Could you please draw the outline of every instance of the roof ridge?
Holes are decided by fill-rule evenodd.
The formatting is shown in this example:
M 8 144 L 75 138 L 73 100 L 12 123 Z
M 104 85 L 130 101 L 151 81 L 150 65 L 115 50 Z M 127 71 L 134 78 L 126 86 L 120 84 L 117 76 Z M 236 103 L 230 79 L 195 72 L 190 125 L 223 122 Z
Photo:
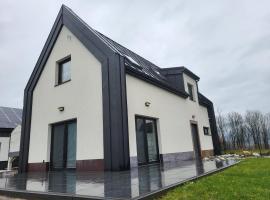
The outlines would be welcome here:
M 112 45 L 108 44 L 105 40 L 104 42 L 104 38 L 101 38 L 97 31 L 88 24 L 76 14 L 73 10 L 68 7 L 64 5 L 62 6 L 69 10 L 69 12 L 73 15 L 81 22 L 91 31 L 100 39 L 110 48 L 114 51 L 117 51 L 117 49 L 115 49 Z

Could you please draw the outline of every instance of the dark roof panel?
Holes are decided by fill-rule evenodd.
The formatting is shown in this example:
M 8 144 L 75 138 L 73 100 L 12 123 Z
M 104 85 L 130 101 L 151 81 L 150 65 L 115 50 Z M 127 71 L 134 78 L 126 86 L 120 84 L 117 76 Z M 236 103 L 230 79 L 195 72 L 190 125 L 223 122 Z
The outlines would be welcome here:
M 167 81 L 166 77 L 162 75 L 161 70 L 160 68 L 153 63 L 140 56 L 132 51 L 123 46 L 109 38 L 101 33 L 97 31 L 96 32 L 97 34 L 105 40 L 107 44 L 111 44 L 110 45 L 115 51 L 116 52 L 128 59 L 129 61 L 142 67 L 142 71 L 148 75 L 161 81 Z
M 13 108 L 5 107 L 0 107 L 0 128 L 14 128 L 18 125 L 21 124 L 22 116 L 22 109 Z
M 181 67 L 174 67 L 166 68 L 162 68 L 163 75 L 164 74 L 180 74 L 184 73 L 186 74 L 195 80 L 199 81 L 197 80 L 201 79 L 195 74 L 191 71 L 185 67 L 183 66 L 179 66 Z
M 202 94 L 200 93 L 198 93 L 199 104 L 203 106 L 209 107 L 210 106 L 214 104 L 210 101 L 212 100 L 210 100 Z

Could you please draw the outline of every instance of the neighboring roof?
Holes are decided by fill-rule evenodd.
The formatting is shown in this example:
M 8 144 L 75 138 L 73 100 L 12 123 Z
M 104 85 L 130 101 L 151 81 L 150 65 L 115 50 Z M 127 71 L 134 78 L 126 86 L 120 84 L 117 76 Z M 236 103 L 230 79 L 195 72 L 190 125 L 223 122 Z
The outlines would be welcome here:
M 22 116 L 22 109 L 14 108 L 4 107 L 0 107 L 0 128 L 14 128 L 18 125 L 21 124 Z

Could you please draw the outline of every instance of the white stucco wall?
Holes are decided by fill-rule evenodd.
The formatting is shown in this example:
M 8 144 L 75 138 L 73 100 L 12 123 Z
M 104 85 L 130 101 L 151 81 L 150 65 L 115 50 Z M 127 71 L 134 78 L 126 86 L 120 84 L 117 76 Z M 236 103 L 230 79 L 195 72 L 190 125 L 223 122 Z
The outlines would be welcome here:
M 205 136 L 203 133 L 203 126 L 209 126 L 207 111 L 206 109 L 198 104 L 198 99 L 197 95 L 196 82 L 188 76 L 184 75 L 184 79 L 185 85 L 189 82 L 194 85 L 195 93 L 195 102 L 188 99 L 185 99 L 180 97 L 160 88 L 131 76 L 127 75 L 126 77 L 127 89 L 128 117 L 129 127 L 129 134 L 130 156 L 137 156 L 135 121 L 135 115 L 142 115 L 150 117 L 157 118 L 159 147 L 159 151 L 161 154 L 181 152 L 193 151 L 193 145 L 190 124 L 190 120 L 197 121 L 202 150 L 213 149 L 211 136 Z M 150 107 L 145 106 L 146 100 L 151 103 Z M 196 118 L 192 118 L 193 114 Z
M 187 75 L 185 74 L 183 74 L 185 90 L 188 92 L 188 88 L 187 87 L 188 83 L 193 85 L 194 89 L 194 92 L 195 102 L 188 99 L 187 100 L 188 106 L 187 108 L 191 110 L 195 115 L 196 117 L 195 121 L 198 121 L 199 135 L 200 136 L 201 148 L 203 150 L 209 150 L 213 149 L 212 137 L 209 135 L 204 135 L 203 129 L 204 125 L 205 127 L 209 127 L 209 132 L 211 133 L 208 115 L 207 108 L 199 105 L 198 96 L 198 90 L 197 86 L 196 81 Z
M 63 27 L 60 33 L 49 58 L 38 82 L 34 90 L 33 97 L 32 113 L 30 137 L 29 159 L 29 163 L 41 162 L 50 160 L 50 124 L 61 121 L 70 119 L 77 118 L 77 145 L 76 160 L 93 159 L 103 159 L 103 129 L 102 106 L 102 87 L 101 64 L 83 45 L 66 27 Z M 56 69 L 56 61 L 71 54 L 71 81 L 55 87 Z M 57 108 L 64 105 L 65 110 L 61 113 Z
M 21 129 L 21 125 L 18 125 L 11 133 L 10 141 L 10 145 L 9 152 L 19 152 L 20 146 Z
M 8 159 L 9 143 L 10 138 L 8 137 L 0 137 L 1 148 L 0 149 L 0 161 L 7 161 Z

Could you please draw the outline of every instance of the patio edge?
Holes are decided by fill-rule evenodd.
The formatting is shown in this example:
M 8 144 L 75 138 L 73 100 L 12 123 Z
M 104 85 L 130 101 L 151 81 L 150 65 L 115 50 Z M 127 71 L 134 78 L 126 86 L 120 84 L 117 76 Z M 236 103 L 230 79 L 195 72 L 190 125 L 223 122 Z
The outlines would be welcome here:
M 169 191 L 175 188 L 191 181 L 196 181 L 204 177 L 215 174 L 215 173 L 220 172 L 226 169 L 234 166 L 240 163 L 242 161 L 240 160 L 230 165 L 226 166 L 216 169 L 209 171 L 201 175 L 192 177 L 180 182 L 176 183 L 173 184 L 165 187 L 159 190 L 154 191 L 138 197 L 130 198 L 133 200 L 146 200 L 158 198 L 164 195 Z

